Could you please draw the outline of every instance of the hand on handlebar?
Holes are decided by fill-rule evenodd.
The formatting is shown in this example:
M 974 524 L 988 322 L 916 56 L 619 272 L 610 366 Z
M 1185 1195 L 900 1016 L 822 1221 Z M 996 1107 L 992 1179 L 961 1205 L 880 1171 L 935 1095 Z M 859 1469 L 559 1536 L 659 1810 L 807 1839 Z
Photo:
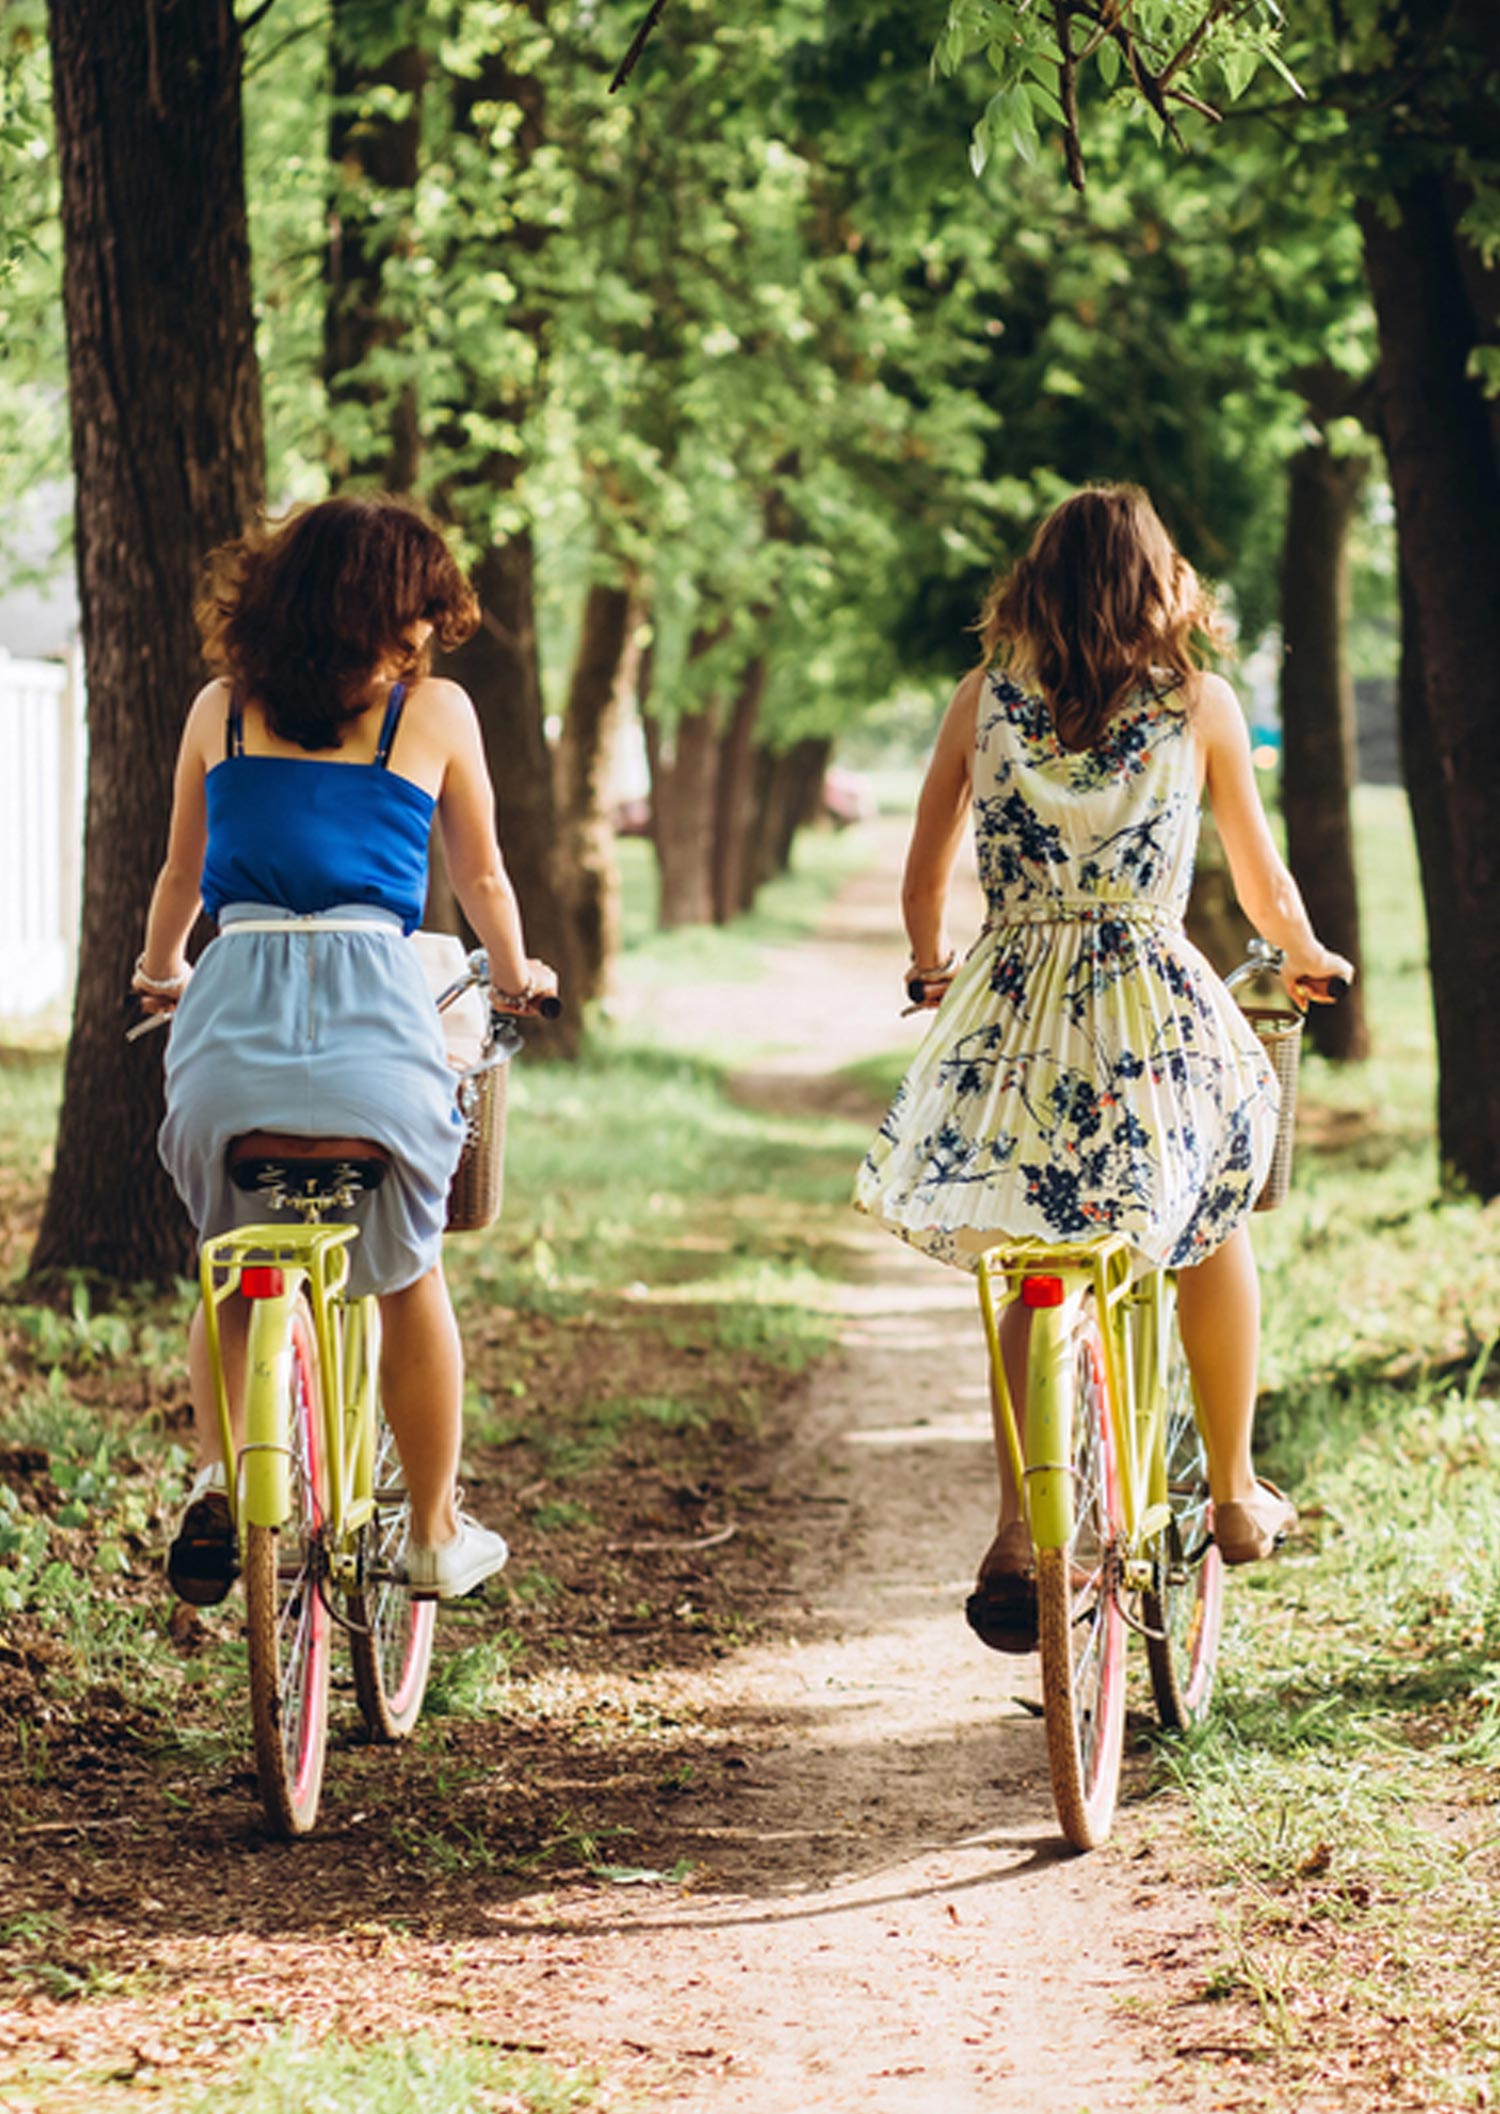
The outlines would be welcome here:
M 519 991 L 507 991 L 491 983 L 489 990 L 490 1004 L 495 1011 L 511 1016 L 557 1018 L 562 1009 L 557 993 L 558 975 L 549 965 L 538 959 L 528 958 L 525 964 L 525 981 Z
M 906 994 L 911 1003 L 903 1011 L 903 1016 L 923 1010 L 935 1010 L 941 1003 L 954 979 L 957 965 L 956 951 L 950 949 L 943 960 L 930 966 L 923 967 L 913 961 L 906 971 L 905 982 Z
M 912 1002 L 902 1010 L 904 1017 L 923 1010 L 936 1010 L 941 1004 L 953 980 L 952 972 L 941 974 L 909 974 L 905 986 L 907 998 Z
M 1345 958 L 1329 950 L 1320 948 L 1312 955 L 1293 961 L 1289 958 L 1282 963 L 1280 971 L 1283 983 L 1294 1002 L 1301 1008 L 1310 1003 L 1330 1004 L 1346 994 L 1356 975 L 1355 967 Z
M 126 1000 L 126 1040 L 135 1040 L 154 1029 L 167 1026 L 185 991 L 192 974 L 191 966 L 185 963 L 176 978 L 157 979 L 145 974 L 142 957 L 138 959 Z

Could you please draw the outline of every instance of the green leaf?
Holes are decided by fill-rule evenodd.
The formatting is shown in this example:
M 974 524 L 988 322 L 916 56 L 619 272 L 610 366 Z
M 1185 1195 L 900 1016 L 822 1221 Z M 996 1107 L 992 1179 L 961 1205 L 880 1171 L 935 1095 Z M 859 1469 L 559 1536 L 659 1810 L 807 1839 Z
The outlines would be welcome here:
M 1306 93 L 1273 44 L 1268 44 L 1262 48 L 1263 57 L 1284 80 L 1301 100 L 1306 100 Z
M 1106 39 L 1100 46 L 1096 54 L 1096 59 L 1102 79 L 1107 87 L 1113 87 L 1119 79 L 1122 62 L 1118 47 L 1112 40 Z
M 1059 99 L 1050 86 L 1040 80 L 1033 79 L 1024 84 L 1026 94 L 1031 104 L 1057 123 L 1062 124 L 1067 122 Z
M 1228 98 L 1232 101 L 1237 100 L 1252 82 L 1260 64 L 1260 53 L 1251 47 L 1239 44 L 1220 53 L 1220 63 Z
M 1031 100 L 1024 86 L 1006 92 L 1010 136 L 1017 153 L 1029 164 L 1034 164 L 1040 156 L 1040 142 Z

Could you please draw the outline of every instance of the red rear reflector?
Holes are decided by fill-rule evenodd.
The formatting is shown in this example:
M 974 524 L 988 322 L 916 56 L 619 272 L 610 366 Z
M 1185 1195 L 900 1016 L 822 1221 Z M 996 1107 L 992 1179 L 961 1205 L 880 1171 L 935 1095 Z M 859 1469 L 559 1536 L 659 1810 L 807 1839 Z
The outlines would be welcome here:
M 248 1299 L 261 1299 L 281 1297 L 286 1287 L 282 1268 L 270 1266 L 247 1266 L 242 1269 L 239 1287 L 242 1296 Z
M 1023 1305 L 1032 1309 L 1054 1307 L 1062 1304 L 1065 1297 L 1065 1285 L 1062 1277 L 1048 1276 L 1029 1276 L 1022 1281 L 1021 1296 Z

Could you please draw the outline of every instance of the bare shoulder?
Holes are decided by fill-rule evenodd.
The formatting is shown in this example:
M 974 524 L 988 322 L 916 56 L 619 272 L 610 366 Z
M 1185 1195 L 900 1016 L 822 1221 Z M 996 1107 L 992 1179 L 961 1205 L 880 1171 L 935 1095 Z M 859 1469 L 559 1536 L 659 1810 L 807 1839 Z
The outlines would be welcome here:
M 945 742 L 952 741 L 971 748 L 976 732 L 978 708 L 988 671 L 982 666 L 970 670 L 960 681 L 946 710 L 941 737 Z
M 227 679 L 220 677 L 207 682 L 194 697 L 185 719 L 182 738 L 182 751 L 199 756 L 206 765 L 224 754 L 227 723 L 233 692 Z
M 1229 716 L 1239 722 L 1243 716 L 1238 696 L 1226 678 L 1210 671 L 1201 671 L 1194 680 L 1187 700 L 1190 711 L 1206 720 L 1218 722 Z
M 1190 722 L 1205 749 L 1212 750 L 1228 745 L 1243 746 L 1247 739 L 1244 715 L 1238 696 L 1228 681 L 1220 675 L 1206 671 L 1199 674 L 1191 688 L 1187 701 Z
M 469 734 L 477 723 L 477 715 L 471 697 L 461 685 L 449 679 L 435 676 L 424 676 L 411 686 L 407 700 L 407 711 L 434 740 L 455 742 Z

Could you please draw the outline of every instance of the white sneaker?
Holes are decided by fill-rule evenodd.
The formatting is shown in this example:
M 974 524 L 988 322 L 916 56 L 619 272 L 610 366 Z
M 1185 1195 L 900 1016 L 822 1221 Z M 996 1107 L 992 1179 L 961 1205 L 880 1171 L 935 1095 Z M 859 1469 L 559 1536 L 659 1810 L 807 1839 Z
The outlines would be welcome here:
M 415 1596 L 445 1600 L 467 1594 L 504 1566 L 510 1553 L 503 1537 L 460 1511 L 458 1532 L 450 1541 L 438 1546 L 408 1545 L 405 1558 L 406 1583 Z

